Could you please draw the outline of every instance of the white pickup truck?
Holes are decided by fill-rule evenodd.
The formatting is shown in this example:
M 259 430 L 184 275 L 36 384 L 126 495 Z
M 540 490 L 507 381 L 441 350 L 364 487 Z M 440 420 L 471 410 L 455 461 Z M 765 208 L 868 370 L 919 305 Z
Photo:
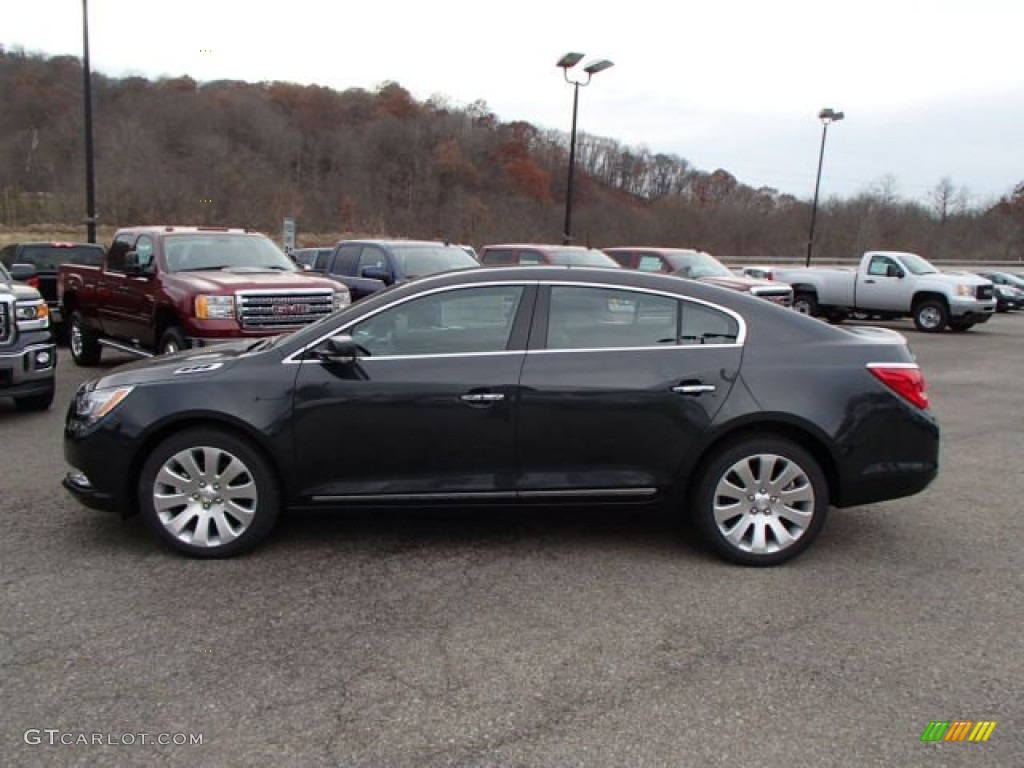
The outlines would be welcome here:
M 943 273 L 917 254 L 894 251 L 870 251 L 865 253 L 858 268 L 797 268 L 776 270 L 775 279 L 792 284 L 794 292 L 793 308 L 806 314 L 822 316 L 833 322 L 840 322 L 851 314 L 865 314 L 885 318 L 912 317 L 917 329 L 924 332 L 938 332 L 948 327 L 954 331 L 965 331 L 976 324 L 987 322 L 996 310 L 993 285 L 986 279 L 963 273 Z

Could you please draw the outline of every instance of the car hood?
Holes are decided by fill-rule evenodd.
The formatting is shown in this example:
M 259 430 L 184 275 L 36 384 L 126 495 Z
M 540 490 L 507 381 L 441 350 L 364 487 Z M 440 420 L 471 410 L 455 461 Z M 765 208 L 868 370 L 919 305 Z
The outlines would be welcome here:
M 0 293 L 8 294 L 12 294 L 16 300 L 25 300 L 40 299 L 41 295 L 36 289 L 26 284 L 15 282 L 8 282 L 0 280 Z
M 221 371 L 235 364 L 255 347 L 266 339 L 256 340 L 248 339 L 244 341 L 220 343 L 200 350 L 187 350 L 171 355 L 156 356 L 119 366 L 106 375 L 87 384 L 86 389 L 101 389 L 161 382 L 176 379 L 187 379 L 215 376 Z
M 939 272 L 937 273 L 929 273 L 921 276 L 922 280 L 936 281 L 942 284 L 980 286 L 989 284 L 991 281 L 976 275 L 962 272 Z
M 339 286 L 334 282 L 326 278 L 313 276 L 303 272 L 287 272 L 273 269 L 244 267 L 215 270 L 186 271 L 174 273 L 175 279 L 186 282 L 195 290 L 212 292 L 251 289 L 266 290 L 287 289 L 329 289 L 333 291 L 339 290 Z
M 774 288 L 784 288 L 788 286 L 779 282 L 741 276 L 727 277 L 701 277 L 700 281 L 739 291 L 750 291 L 755 288 L 765 287 Z

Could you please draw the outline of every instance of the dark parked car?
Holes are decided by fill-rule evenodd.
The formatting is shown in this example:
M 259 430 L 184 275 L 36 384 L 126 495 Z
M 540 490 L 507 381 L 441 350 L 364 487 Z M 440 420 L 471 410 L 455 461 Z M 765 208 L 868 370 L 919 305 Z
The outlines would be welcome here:
M 166 544 L 192 556 L 226 556 L 247 550 L 268 534 L 283 509 L 441 503 L 601 501 L 682 503 L 717 552 L 737 562 L 761 566 L 782 563 L 804 550 L 819 533 L 830 506 L 847 507 L 915 494 L 937 474 L 939 435 L 918 366 L 898 332 L 875 328 L 838 329 L 745 294 L 675 277 L 605 269 L 543 267 L 463 271 L 428 277 L 377 294 L 292 334 L 130 364 L 80 386 L 66 417 L 67 489 L 88 506 L 142 515 Z
M 486 266 L 527 266 L 548 265 L 586 267 L 598 267 L 619 268 L 618 264 L 601 250 L 582 246 L 531 244 L 502 244 L 500 245 L 486 245 L 481 249 L 480 256 L 481 263 Z
M 672 274 L 689 279 L 700 280 L 734 290 L 749 293 L 763 299 L 789 307 L 793 302 L 793 289 L 788 284 L 768 279 L 734 273 L 711 254 L 693 249 L 676 248 L 640 247 L 607 247 L 603 250 L 625 268 L 642 271 Z
M 331 255 L 334 249 L 332 245 L 327 247 L 318 247 L 304 248 L 292 250 L 289 254 L 293 260 L 299 267 L 312 271 L 325 272 Z
M 26 242 L 9 244 L 0 249 L 0 262 L 10 270 L 17 264 L 30 264 L 35 267 L 35 277 L 27 282 L 40 291 L 49 306 L 51 326 L 62 326 L 63 320 L 58 293 L 58 267 L 63 264 L 101 265 L 104 255 L 104 247 L 97 244 L 53 241 L 55 242 Z
M 979 276 L 989 280 L 994 284 L 994 294 L 997 304 L 996 310 L 1001 313 L 1013 310 L 1024 309 L 1024 279 L 1009 272 L 988 270 L 976 272 Z
M 400 240 L 345 240 L 338 243 L 321 271 L 328 277 L 343 284 L 349 289 L 353 302 L 392 285 L 400 284 L 413 279 L 446 271 L 477 268 L 481 265 L 464 247 L 444 242 Z

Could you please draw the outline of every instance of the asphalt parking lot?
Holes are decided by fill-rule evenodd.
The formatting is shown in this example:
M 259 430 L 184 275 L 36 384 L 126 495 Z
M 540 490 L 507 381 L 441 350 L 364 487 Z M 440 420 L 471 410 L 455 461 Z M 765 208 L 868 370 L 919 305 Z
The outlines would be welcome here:
M 922 335 L 905 322 L 885 324 L 905 332 L 924 370 L 944 437 L 939 480 L 917 497 L 833 513 L 819 541 L 802 558 L 777 569 L 751 570 L 720 563 L 665 511 L 586 508 L 504 511 L 367 512 L 287 517 L 267 544 L 245 558 L 207 562 L 187 560 L 164 549 L 136 518 L 127 522 L 79 507 L 61 488 L 63 412 L 76 385 L 93 373 L 75 367 L 62 348 L 57 401 L 49 413 L 21 414 L 0 399 L 0 576 L 0 763 L 5 765 L 670 766 L 1024 766 L 1024 509 L 1024 474 L 1017 465 L 1023 446 L 1024 312 L 958 334 Z M 924 728 L 933 721 L 996 721 L 988 742 L 921 743 Z

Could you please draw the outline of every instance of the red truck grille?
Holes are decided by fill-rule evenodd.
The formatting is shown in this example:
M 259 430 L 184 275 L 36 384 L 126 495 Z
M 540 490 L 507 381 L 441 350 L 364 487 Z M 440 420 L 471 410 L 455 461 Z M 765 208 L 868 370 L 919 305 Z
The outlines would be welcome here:
M 12 303 L 7 301 L 0 301 L 0 344 L 6 344 L 10 342 L 13 334 L 12 309 Z
M 250 329 L 263 328 L 298 327 L 312 322 L 332 312 L 334 307 L 333 291 L 328 290 L 304 290 L 292 292 L 266 292 L 250 291 L 238 292 L 239 317 L 242 327 Z

